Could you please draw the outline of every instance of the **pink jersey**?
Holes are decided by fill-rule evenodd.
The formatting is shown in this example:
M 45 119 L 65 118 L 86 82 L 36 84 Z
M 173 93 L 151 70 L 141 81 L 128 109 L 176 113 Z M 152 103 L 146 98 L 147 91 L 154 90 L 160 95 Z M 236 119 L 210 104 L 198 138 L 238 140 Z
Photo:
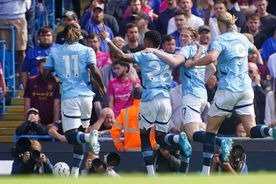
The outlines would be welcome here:
M 96 56 L 97 66 L 99 69 L 102 68 L 107 65 L 111 64 L 110 57 L 109 53 L 107 53 L 99 51 L 97 55 Z
M 119 114 L 121 109 L 124 109 L 131 106 L 133 103 L 132 93 L 133 89 L 133 85 L 131 80 L 129 78 L 128 80 L 123 82 L 119 79 L 118 78 L 114 78 L 109 81 L 108 92 L 109 96 L 113 96 L 114 98 L 113 108 L 116 118 Z M 140 81 L 138 77 L 136 80 L 136 82 L 140 84 Z

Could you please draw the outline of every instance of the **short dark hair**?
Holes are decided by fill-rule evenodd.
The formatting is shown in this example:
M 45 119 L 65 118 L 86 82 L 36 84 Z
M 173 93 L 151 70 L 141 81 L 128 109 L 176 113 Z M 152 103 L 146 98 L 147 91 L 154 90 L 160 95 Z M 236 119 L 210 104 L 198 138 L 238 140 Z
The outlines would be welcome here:
M 251 19 L 253 20 L 257 20 L 257 18 L 260 22 L 260 15 L 257 13 L 251 13 L 253 14 L 249 14 L 246 18 L 247 18 L 247 21 Z
M 166 42 L 170 42 L 171 40 L 175 40 L 175 37 L 172 35 L 166 35 L 162 37 L 162 44 L 164 44 Z
M 52 30 L 50 26 L 44 26 L 40 28 L 38 32 L 38 35 L 45 34 L 49 32 L 52 34 Z
M 99 39 L 99 35 L 95 33 L 91 33 L 87 35 L 86 39 L 92 39 L 96 38 Z
M 127 33 L 128 29 L 130 29 L 136 27 L 138 28 L 136 24 L 132 23 L 128 23 L 127 25 L 126 23 L 125 30 Z
M 179 9 L 175 11 L 174 16 L 175 18 L 175 16 L 184 15 L 185 17 L 185 14 L 183 10 Z
M 144 38 L 148 39 L 153 45 L 155 48 L 158 48 L 162 42 L 162 38 L 160 33 L 156 31 L 152 30 L 148 31 L 145 33 L 145 34 Z
M 118 64 L 119 65 L 126 67 L 127 67 L 127 72 L 129 72 L 130 68 L 130 64 L 126 62 L 120 60 L 118 61 L 117 61 L 113 64 L 114 66 Z

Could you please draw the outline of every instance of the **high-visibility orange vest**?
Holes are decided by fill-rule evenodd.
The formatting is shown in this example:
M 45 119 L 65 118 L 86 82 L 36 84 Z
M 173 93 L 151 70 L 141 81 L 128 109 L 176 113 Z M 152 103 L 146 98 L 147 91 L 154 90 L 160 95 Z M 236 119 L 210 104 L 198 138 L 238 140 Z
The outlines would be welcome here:
M 122 109 L 120 113 L 112 127 L 110 131 L 110 134 L 114 142 L 116 149 L 120 149 L 123 148 L 127 151 L 141 151 L 140 130 L 139 131 L 138 120 L 140 100 L 136 99 L 131 107 L 124 109 Z M 156 144 L 154 132 L 154 128 L 151 129 L 150 140 L 152 148 Z M 124 136 L 124 140 L 123 142 L 120 138 L 120 133 L 123 132 Z

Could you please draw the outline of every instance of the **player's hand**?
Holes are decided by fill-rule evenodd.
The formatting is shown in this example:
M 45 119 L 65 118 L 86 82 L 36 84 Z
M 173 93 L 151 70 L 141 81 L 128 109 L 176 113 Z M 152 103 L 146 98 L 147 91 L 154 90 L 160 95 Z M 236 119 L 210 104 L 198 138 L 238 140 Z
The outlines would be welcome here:
M 20 156 L 22 157 L 22 161 L 25 163 L 27 163 L 30 159 L 30 153 L 31 152 L 27 151 L 25 152 L 21 155 Z
M 100 31 L 100 36 L 104 39 L 108 38 L 108 35 L 107 31 L 103 30 Z
M 187 60 L 184 64 L 185 67 L 188 68 L 193 67 L 194 62 L 191 60 Z

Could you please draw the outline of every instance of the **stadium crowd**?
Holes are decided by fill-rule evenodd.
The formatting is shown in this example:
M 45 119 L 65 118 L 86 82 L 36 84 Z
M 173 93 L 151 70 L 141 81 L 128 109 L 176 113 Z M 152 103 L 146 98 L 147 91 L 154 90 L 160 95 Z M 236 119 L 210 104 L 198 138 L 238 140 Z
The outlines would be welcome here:
M 100 146 L 98 142 L 98 137 L 109 133 L 118 152 L 141 151 L 147 168 L 148 175 L 153 176 L 157 172 L 168 171 L 187 172 L 192 148 L 188 141 L 203 142 L 203 174 L 207 175 L 218 166 L 227 171 L 234 173 L 238 172 L 247 173 L 244 149 L 236 146 L 231 153 L 232 140 L 228 137 L 276 137 L 276 105 L 275 76 L 276 63 L 276 15 L 268 13 L 268 0 L 113 0 L 93 0 L 78 14 L 71 10 L 65 11 L 60 24 L 55 27 L 57 33 L 49 26 L 42 26 L 36 31 L 34 26 L 38 19 L 39 12 L 44 11 L 40 1 L 35 1 L 35 6 L 28 0 L 0 0 L 0 26 L 16 26 L 15 47 L 17 59 L 17 69 L 20 76 L 18 87 L 24 89 L 24 112 L 26 120 L 16 131 L 16 135 L 50 135 L 57 140 L 75 145 L 71 175 L 78 176 L 83 157 L 87 153 L 87 163 L 99 157 Z M 219 35 L 223 34 L 222 29 L 230 35 L 224 39 L 235 37 L 239 32 L 239 41 L 246 44 L 246 54 L 239 43 L 234 48 L 239 58 L 247 57 L 245 63 L 236 62 L 246 76 L 241 81 L 253 90 L 252 104 L 237 103 L 228 109 L 219 108 L 221 100 L 225 100 L 226 93 L 216 94 L 221 89 L 220 81 L 227 73 L 222 66 L 219 55 L 205 67 L 192 65 L 191 62 L 198 63 L 213 54 L 212 49 L 227 49 L 227 46 L 218 46 Z M 215 99 L 217 109 L 227 111 L 220 120 L 216 139 L 208 125 L 208 121 L 215 122 L 215 118 L 209 118 L 210 114 L 217 115 L 212 105 Z M 21 158 L 16 158 L 14 174 L 23 173 L 38 173 L 36 167 L 22 171 L 16 167 L 30 159 L 30 155 L 23 153 Z M 0 73 L 1 99 L 7 92 L 2 69 Z M 0 30 L 0 38 L 7 41 L 7 49 L 10 49 L 10 34 L 5 30 Z M 211 153 L 213 148 L 210 144 L 215 141 L 221 149 L 221 156 Z M 45 155 L 40 159 L 47 164 L 46 169 L 53 166 Z M 234 164 L 235 151 L 239 153 L 240 165 Z M 253 111 L 239 109 L 251 105 Z M 83 151 L 86 143 L 90 145 L 88 152 Z M 254 118 L 241 116 L 245 112 Z M 233 89 L 239 88 L 238 83 L 234 83 Z M 220 22 L 228 26 L 224 30 Z M 121 140 L 121 133 L 124 137 L 124 141 Z M 276 8 L 270 12 L 276 13 Z M 91 164 L 85 167 L 91 169 Z M 213 167 L 209 168 L 212 161 Z

